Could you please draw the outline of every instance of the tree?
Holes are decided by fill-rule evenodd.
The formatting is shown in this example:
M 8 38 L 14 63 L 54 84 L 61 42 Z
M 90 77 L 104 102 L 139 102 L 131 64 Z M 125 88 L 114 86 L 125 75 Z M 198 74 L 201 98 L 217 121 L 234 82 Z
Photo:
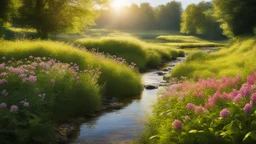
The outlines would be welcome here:
M 103 2 L 99 0 L 21 0 L 22 4 L 19 10 L 20 14 L 20 18 L 19 23 L 26 27 L 35 28 L 40 38 L 47 38 L 49 34 L 53 34 L 65 32 L 79 32 L 83 30 L 88 26 L 94 24 L 94 20 L 97 15 L 94 8 L 94 4 L 102 4 Z M 107 3 L 107 0 L 103 1 Z
M 181 33 L 197 35 L 212 39 L 221 39 L 225 37 L 222 34 L 222 30 L 220 29 L 220 25 L 217 21 L 213 14 L 213 8 L 212 3 L 208 2 L 201 2 L 197 5 L 193 4 L 189 5 L 183 13 L 182 16 L 181 29 Z
M 170 2 L 165 5 L 159 5 L 155 10 L 157 21 L 158 26 L 159 29 L 172 30 L 180 30 L 180 25 L 181 19 L 182 7 L 180 2 L 179 2 L 174 1 Z
M 222 29 L 224 30 L 224 34 L 230 37 L 238 36 L 243 35 L 249 35 L 253 34 L 253 30 L 256 25 L 256 1 L 254 0 L 213 0 L 215 14 L 218 20 L 221 24 Z

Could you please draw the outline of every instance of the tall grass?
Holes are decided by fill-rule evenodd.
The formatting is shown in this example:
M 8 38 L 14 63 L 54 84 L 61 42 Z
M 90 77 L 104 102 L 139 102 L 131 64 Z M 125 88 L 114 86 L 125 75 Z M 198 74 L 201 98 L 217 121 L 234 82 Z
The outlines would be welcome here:
M 171 73 L 172 77 L 179 77 L 183 76 L 191 78 L 194 77 L 196 78 L 201 77 L 206 78 L 214 74 L 218 77 L 225 76 L 235 76 L 239 74 L 244 78 L 256 70 L 256 42 L 255 38 L 240 38 L 235 40 L 232 44 L 224 48 L 219 51 L 208 54 L 203 52 L 197 52 L 188 56 L 186 62 L 181 64 L 174 68 Z
M 174 59 L 178 56 L 184 56 L 183 52 L 176 52 L 176 50 L 170 47 L 168 47 L 152 43 L 146 43 L 135 38 L 127 37 L 108 37 L 104 38 L 98 38 L 100 39 L 90 38 L 80 39 L 76 41 L 76 45 L 77 44 L 81 45 L 88 49 L 91 49 L 96 48 L 98 51 L 124 58 L 129 63 L 135 63 L 140 70 L 142 70 L 146 68 L 147 67 L 154 68 L 158 67 L 161 63 L 167 60 Z M 177 53 L 177 55 L 173 54 Z
M 0 49 L 0 57 L 5 57 L 8 59 L 14 58 L 15 59 L 21 59 L 26 58 L 30 56 L 43 57 L 50 57 L 62 62 L 68 63 L 72 62 L 77 63 L 82 70 L 92 67 L 99 68 L 102 73 L 99 79 L 99 84 L 104 87 L 104 95 L 111 97 L 121 97 L 132 96 L 140 93 L 142 87 L 139 74 L 135 72 L 131 69 L 125 64 L 118 63 L 114 60 L 106 58 L 103 56 L 85 51 L 63 43 L 58 42 L 44 41 L 17 41 L 13 42 L 9 41 L 0 41 L 1 44 Z

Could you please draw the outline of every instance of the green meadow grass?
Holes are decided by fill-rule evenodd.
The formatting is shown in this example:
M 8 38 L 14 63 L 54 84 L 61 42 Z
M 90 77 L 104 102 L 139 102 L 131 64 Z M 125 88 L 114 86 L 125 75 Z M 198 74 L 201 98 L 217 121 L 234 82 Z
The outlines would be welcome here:
M 137 95 L 141 90 L 142 86 L 141 83 L 141 79 L 140 75 L 131 69 L 125 64 L 120 64 L 113 60 L 100 55 L 91 53 L 84 50 L 79 49 L 73 46 L 65 44 L 60 42 L 44 41 L 31 41 L 25 40 L 27 41 L 0 41 L 1 46 L 0 47 L 0 57 L 5 57 L 9 59 L 13 58 L 17 59 L 21 59 L 26 58 L 30 56 L 45 57 L 50 57 L 58 60 L 64 62 L 71 63 L 69 62 L 77 63 L 81 69 L 86 69 L 92 67 L 99 68 L 102 73 L 99 79 L 99 83 L 104 89 L 104 95 L 110 97 L 124 97 Z
M 147 43 L 138 39 L 131 37 L 124 37 L 119 36 L 121 37 L 108 37 L 96 39 L 97 38 L 86 38 L 77 40 L 75 43 L 80 45 L 88 49 L 96 49 L 100 52 L 109 53 L 107 54 L 113 55 L 124 58 L 129 63 L 135 63 L 140 70 L 143 70 L 148 67 L 151 68 L 155 68 L 159 66 L 162 62 L 172 59 L 174 59 L 179 56 L 184 56 L 184 52 L 178 51 L 171 47 L 164 46 L 159 44 L 151 43 Z
M 205 78 L 210 77 L 214 74 L 218 77 L 227 76 L 235 76 L 239 74 L 244 78 L 256 70 L 256 42 L 255 38 L 240 38 L 235 40 L 228 46 L 223 48 L 219 51 L 211 53 L 200 52 L 196 52 L 188 56 L 187 60 L 183 63 L 174 68 L 170 75 L 173 77 L 179 77 L 183 76 L 191 78 L 194 77 L 196 78 L 201 77 Z

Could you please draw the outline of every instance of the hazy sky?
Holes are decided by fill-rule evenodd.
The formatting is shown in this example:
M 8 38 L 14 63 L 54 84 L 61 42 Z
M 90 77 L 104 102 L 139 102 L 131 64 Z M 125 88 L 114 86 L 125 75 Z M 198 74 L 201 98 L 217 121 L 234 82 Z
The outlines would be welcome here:
M 115 1 L 119 1 L 117 2 L 122 4 L 120 5 L 127 5 L 125 6 L 132 4 L 130 3 L 134 3 L 139 4 L 143 2 L 147 2 L 151 3 L 152 6 L 156 6 L 162 4 L 167 4 L 165 3 L 172 1 L 170 0 L 113 0 Z M 181 1 L 182 3 L 183 8 L 184 8 L 188 5 L 192 3 L 199 3 L 200 1 L 204 1 L 202 0 L 175 0 L 177 1 Z M 207 1 L 212 1 L 210 0 L 204 0 Z

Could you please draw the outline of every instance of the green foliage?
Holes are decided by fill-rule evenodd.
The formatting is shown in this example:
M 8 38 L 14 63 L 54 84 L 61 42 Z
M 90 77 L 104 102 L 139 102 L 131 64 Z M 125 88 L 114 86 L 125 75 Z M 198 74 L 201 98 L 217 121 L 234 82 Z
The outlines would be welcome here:
M 210 2 L 201 2 L 197 5 L 193 4 L 189 5 L 183 13 L 182 16 L 181 29 L 181 33 L 190 34 L 194 35 L 197 34 L 202 35 L 205 37 L 212 39 L 219 39 L 223 38 L 219 23 L 216 22 L 218 21 L 214 18 L 213 14 L 213 10 L 212 5 Z
M 256 1 L 254 0 L 224 0 L 226 1 L 218 0 L 213 0 L 215 14 L 218 20 L 221 24 L 221 28 L 224 30 L 224 34 L 229 37 L 234 37 L 244 35 L 252 35 L 253 33 L 253 29 L 256 25 L 256 21 L 254 17 L 256 16 L 256 8 L 255 10 L 256 5 Z
M 42 38 L 47 38 L 50 33 L 57 34 L 55 33 L 72 32 L 79 32 L 84 29 L 88 26 L 93 24 L 96 17 L 96 13 L 94 9 L 94 5 L 99 1 L 91 0 L 78 0 L 74 1 L 70 0 L 65 1 L 61 0 L 50 1 L 48 0 L 21 0 L 22 4 L 19 9 L 20 15 L 18 22 L 27 27 L 36 29 L 38 34 Z
M 233 43 L 225 48 L 221 49 L 220 51 L 214 52 L 207 54 L 203 52 L 198 52 L 193 54 L 189 56 L 185 63 L 181 64 L 174 68 L 171 74 L 174 77 L 179 77 L 183 76 L 191 78 L 194 76 L 197 78 L 200 77 L 208 78 L 206 77 L 213 75 L 211 74 L 216 74 L 217 77 L 226 76 L 235 76 L 239 74 L 245 78 L 245 76 L 255 71 L 255 64 L 254 64 L 256 60 L 254 54 L 255 56 L 255 43 L 256 43 L 254 38 L 240 38 L 236 40 L 235 39 Z

